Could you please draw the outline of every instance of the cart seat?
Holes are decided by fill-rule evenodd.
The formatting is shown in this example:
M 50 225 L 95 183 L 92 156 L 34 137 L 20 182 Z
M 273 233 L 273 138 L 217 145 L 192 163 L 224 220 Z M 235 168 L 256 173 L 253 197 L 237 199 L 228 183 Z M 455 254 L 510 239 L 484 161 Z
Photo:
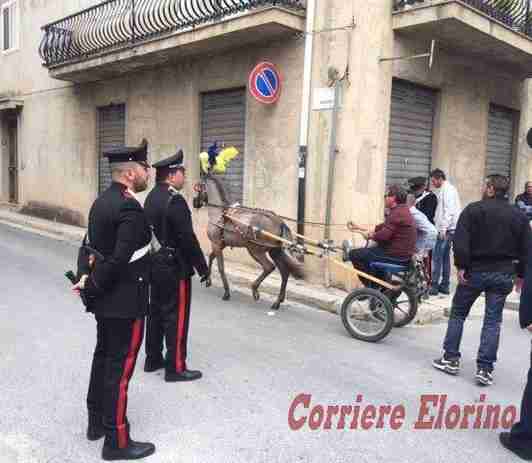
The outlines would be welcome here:
M 397 264 L 381 262 L 373 262 L 370 264 L 370 268 L 375 271 L 379 271 L 388 273 L 393 274 L 401 273 L 402 272 L 406 272 L 408 269 L 409 263 L 401 264 Z

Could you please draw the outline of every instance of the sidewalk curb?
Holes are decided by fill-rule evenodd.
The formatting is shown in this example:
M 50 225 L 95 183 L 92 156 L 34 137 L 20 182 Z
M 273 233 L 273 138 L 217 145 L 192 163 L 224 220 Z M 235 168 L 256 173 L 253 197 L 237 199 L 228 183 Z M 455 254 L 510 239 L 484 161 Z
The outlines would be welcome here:
M 0 222 L 17 228 L 25 229 L 26 231 L 38 234 L 44 234 L 52 238 L 63 241 L 67 241 L 78 244 L 83 238 L 86 232 L 85 228 L 68 225 L 37 218 L 0 207 Z

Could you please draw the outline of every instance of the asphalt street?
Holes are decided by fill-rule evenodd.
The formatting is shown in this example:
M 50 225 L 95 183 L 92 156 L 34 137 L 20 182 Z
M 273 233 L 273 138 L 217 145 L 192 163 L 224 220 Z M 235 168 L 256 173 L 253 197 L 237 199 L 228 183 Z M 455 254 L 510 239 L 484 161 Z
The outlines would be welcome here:
M 128 414 L 134 439 L 155 442 L 157 453 L 145 460 L 154 463 L 213 462 L 503 462 L 516 461 L 498 442 L 496 429 L 474 429 L 470 421 L 466 429 L 415 429 L 422 394 L 447 394 L 447 406 L 473 404 L 485 393 L 484 403 L 501 406 L 503 411 L 519 404 L 529 360 L 530 337 L 519 329 L 516 312 L 506 312 L 494 385 L 481 390 L 473 381 L 481 320 L 475 318 L 467 323 L 463 344 L 463 371 L 457 378 L 434 371 L 429 362 L 439 355 L 446 324 L 395 329 L 379 344 L 364 343 L 350 338 L 336 315 L 288 303 L 274 316 L 268 316 L 269 301 L 254 302 L 250 294 L 233 293 L 233 300 L 223 303 L 221 288 L 205 288 L 194 285 L 188 365 L 204 372 L 204 379 L 191 383 L 164 383 L 161 373 L 143 373 L 144 353 L 142 349 L 130 387 Z M 72 245 L 0 224 L 0 260 L 2 264 L 0 284 L 0 463 L 72 463 L 100 461 L 101 442 L 88 442 L 85 437 L 86 423 L 85 397 L 95 336 L 95 323 L 71 292 L 63 273 L 74 266 L 76 250 Z M 354 405 L 359 394 L 359 405 L 404 407 L 405 417 L 396 431 L 385 418 L 381 430 L 371 426 L 371 412 L 366 413 L 366 428 L 350 429 L 351 418 L 346 418 L 345 429 L 338 429 L 338 417 L 332 415 L 331 430 L 320 419 L 320 408 L 314 410 L 311 430 L 307 420 L 298 431 L 289 426 L 289 408 L 300 393 L 311 394 L 310 409 L 299 403 L 292 417 L 299 426 L 315 405 Z

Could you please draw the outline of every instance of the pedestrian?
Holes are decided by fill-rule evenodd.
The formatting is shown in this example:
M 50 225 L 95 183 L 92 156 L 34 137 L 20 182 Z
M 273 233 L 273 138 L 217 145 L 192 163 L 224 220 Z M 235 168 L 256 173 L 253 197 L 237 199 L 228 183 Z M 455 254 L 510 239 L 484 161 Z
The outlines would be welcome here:
M 147 142 L 138 148 L 120 147 L 103 153 L 109 160 L 112 178 L 112 185 L 97 197 L 90 210 L 87 235 L 90 246 L 94 251 L 89 263 L 82 266 L 80 280 L 72 289 L 77 292 L 83 292 L 88 304 L 87 310 L 95 315 L 97 326 L 97 341 L 94 353 L 87 399 L 89 419 L 87 434 L 89 441 L 105 437 L 102 453 L 103 460 L 126 460 L 143 458 L 154 453 L 156 447 L 151 443 L 134 442 L 130 437 L 130 426 L 127 418 L 128 386 L 134 370 L 138 352 L 143 339 L 144 319 L 148 309 L 150 256 L 149 247 L 151 236 L 149 225 L 136 195 L 146 189 L 149 176 L 149 165 L 147 161 Z
M 422 212 L 433 225 L 438 201 L 436 195 L 427 188 L 427 177 L 419 176 L 408 179 L 410 193 L 414 194 L 415 198 L 415 205 L 418 210 Z M 431 289 L 432 273 L 432 253 L 434 246 L 426 251 L 422 262 L 424 274 L 426 275 L 427 284 Z
M 174 266 L 173 271 L 166 272 L 157 265 L 155 258 L 151 290 L 151 300 L 147 326 L 145 371 L 149 373 L 165 367 L 165 381 L 170 382 L 195 380 L 201 378 L 202 372 L 188 369 L 186 362 L 192 291 L 191 278 L 196 271 L 200 277 L 200 282 L 207 282 L 209 278 L 209 271 L 205 258 L 193 229 L 190 209 L 180 191 L 183 187 L 186 179 L 186 171 L 183 162 L 183 151 L 152 165 L 156 170 L 156 185 L 146 198 L 145 205 L 146 214 L 157 239 L 162 245 L 175 250 Z M 166 342 L 166 358 L 163 357 L 163 336 Z
M 532 220 L 532 182 L 528 180 L 525 184 L 525 189 L 523 193 L 519 195 L 515 198 L 515 203 L 518 208 L 526 214 L 529 220 Z
M 438 231 L 438 238 L 433 252 L 432 267 L 432 279 L 431 288 L 429 294 L 434 295 L 441 293 L 446 295 L 450 294 L 450 253 L 452 241 L 457 222 L 460 212 L 460 201 L 458 193 L 455 187 L 447 180 L 444 172 L 440 169 L 436 169 L 431 172 L 431 180 L 438 201 L 435 214 L 435 225 Z
M 437 196 L 427 188 L 427 177 L 419 176 L 408 179 L 410 193 L 414 194 L 415 198 L 415 205 L 417 209 L 424 213 L 430 222 L 434 224 L 434 220 L 438 201 Z
M 520 420 L 513 425 L 510 432 L 504 432 L 499 435 L 500 441 L 504 447 L 511 451 L 524 460 L 532 461 L 532 353 L 531 351 L 530 362 L 530 367 L 528 373 L 527 382 L 523 393 L 520 412 Z M 532 247 L 529 247 L 528 260 L 527 267 L 522 288 L 519 310 L 520 326 L 532 334 Z M 517 289 L 519 288 L 519 281 L 516 285 Z
M 515 270 L 514 261 L 519 262 L 516 268 L 518 277 L 522 277 L 527 260 L 531 232 L 526 217 L 507 202 L 506 197 L 509 186 L 509 178 L 499 175 L 491 175 L 487 179 L 483 200 L 472 203 L 465 208 L 459 218 L 454 239 L 454 258 L 458 273 L 459 283 L 454 296 L 446 334 L 443 345 L 444 355 L 433 361 L 433 366 L 439 370 L 452 374 L 458 374 L 460 369 L 460 347 L 464 323 L 476 299 L 485 291 L 485 313 L 477 359 L 476 381 L 481 385 L 491 385 L 493 381 L 493 371 L 497 356 L 503 309 L 507 296 L 512 290 Z
M 415 224 L 417 234 L 416 243 L 416 253 L 424 256 L 434 248 L 437 238 L 437 232 L 436 227 L 432 224 L 424 213 L 416 207 L 416 197 L 412 194 L 407 194 L 407 204 Z

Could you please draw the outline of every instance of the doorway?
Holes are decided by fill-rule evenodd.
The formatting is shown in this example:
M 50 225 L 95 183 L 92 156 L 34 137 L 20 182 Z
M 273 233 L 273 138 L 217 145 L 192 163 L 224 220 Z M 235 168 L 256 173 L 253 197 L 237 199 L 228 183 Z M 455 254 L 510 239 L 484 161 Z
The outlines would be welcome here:
M 18 203 L 18 149 L 18 134 L 17 117 L 11 117 L 7 119 L 7 130 L 8 152 L 8 180 L 9 202 L 16 204 Z

